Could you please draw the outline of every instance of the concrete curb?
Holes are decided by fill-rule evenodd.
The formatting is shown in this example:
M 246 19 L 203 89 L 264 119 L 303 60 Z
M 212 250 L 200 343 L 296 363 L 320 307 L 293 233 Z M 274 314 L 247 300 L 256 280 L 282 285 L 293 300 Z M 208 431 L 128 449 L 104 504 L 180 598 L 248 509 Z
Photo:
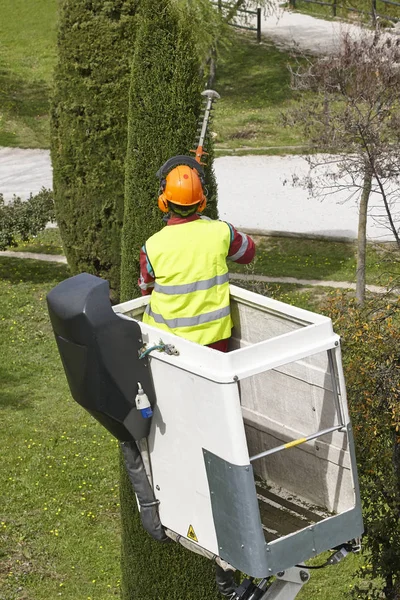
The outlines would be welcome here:
M 36 253 L 22 252 L 4 251 L 0 251 L 0 256 L 10 257 L 14 258 L 31 259 L 40 260 L 50 262 L 54 262 L 67 264 L 67 260 L 65 256 L 61 255 L 42 254 Z
M 271 277 L 259 275 L 250 275 L 231 273 L 229 275 L 231 280 L 252 281 L 270 283 L 280 283 L 295 284 L 305 286 L 318 287 L 328 287 L 344 289 L 356 289 L 356 284 L 352 282 L 342 282 L 336 281 L 299 279 L 291 277 Z M 391 293 L 398 293 L 400 290 L 389 290 L 384 287 L 372 285 L 367 285 L 366 288 L 369 292 L 380 294 Z
M 302 233 L 287 231 L 283 231 L 260 229 L 256 229 L 244 227 L 240 227 L 240 231 L 254 237 L 276 237 L 300 239 L 334 242 L 357 243 L 353 236 L 333 236 L 320 234 L 306 233 Z M 390 241 L 380 243 L 393 243 Z

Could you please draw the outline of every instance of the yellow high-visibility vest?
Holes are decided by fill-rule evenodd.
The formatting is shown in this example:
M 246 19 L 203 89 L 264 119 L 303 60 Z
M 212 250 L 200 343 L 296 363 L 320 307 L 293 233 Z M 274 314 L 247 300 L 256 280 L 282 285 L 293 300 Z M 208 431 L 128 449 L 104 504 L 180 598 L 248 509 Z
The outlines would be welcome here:
M 191 222 L 167 226 L 147 240 L 145 247 L 148 259 L 153 269 L 156 279 L 150 302 L 143 316 L 144 322 L 200 344 L 205 345 L 230 337 L 232 325 L 230 313 L 229 280 L 226 258 L 228 254 L 231 240 L 231 231 L 228 223 L 201 218 Z

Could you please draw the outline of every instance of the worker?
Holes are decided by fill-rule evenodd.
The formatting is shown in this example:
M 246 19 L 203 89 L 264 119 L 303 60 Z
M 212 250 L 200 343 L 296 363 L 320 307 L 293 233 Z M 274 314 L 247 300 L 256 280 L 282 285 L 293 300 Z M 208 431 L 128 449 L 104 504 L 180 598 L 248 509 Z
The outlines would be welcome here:
M 204 172 L 200 164 L 189 158 L 188 164 L 178 165 L 161 178 L 161 193 L 158 200 L 158 207 L 165 213 L 170 213 L 166 226 L 148 239 L 140 252 L 140 278 L 138 283 L 143 295 L 153 294 L 143 316 L 144 322 L 192 341 L 227 353 L 232 324 L 230 310 L 229 283 L 227 259 L 243 265 L 250 263 L 255 255 L 255 244 L 249 236 L 239 232 L 229 223 L 200 216 L 207 204 L 204 189 Z

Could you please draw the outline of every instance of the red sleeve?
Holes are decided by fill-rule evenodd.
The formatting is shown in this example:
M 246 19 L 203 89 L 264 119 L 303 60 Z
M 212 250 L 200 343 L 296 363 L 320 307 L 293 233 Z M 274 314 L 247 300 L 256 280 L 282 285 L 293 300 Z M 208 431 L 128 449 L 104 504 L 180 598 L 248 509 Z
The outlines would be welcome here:
M 149 261 L 146 253 L 145 246 L 143 246 L 140 251 L 140 277 L 138 281 L 138 284 L 141 290 L 142 295 L 150 295 L 153 291 L 155 279 L 154 275 L 153 270 Z
M 250 263 L 253 259 L 255 255 L 255 246 L 254 242 L 251 237 L 243 233 L 237 231 L 233 226 L 229 224 L 231 231 L 231 242 L 228 254 L 228 258 L 233 261 L 240 264 L 246 264 Z

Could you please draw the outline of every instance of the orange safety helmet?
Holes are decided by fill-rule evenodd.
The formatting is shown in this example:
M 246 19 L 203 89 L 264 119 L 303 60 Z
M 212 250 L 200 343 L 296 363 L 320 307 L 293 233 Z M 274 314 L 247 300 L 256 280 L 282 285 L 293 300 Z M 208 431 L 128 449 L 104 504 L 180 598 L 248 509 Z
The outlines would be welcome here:
M 201 212 L 206 208 L 206 198 L 204 194 L 201 173 L 200 176 L 196 169 L 186 164 L 180 164 L 171 170 L 165 178 L 161 179 L 160 183 L 162 192 L 158 199 L 158 205 L 161 211 L 166 213 L 169 212 L 168 202 L 178 205 L 187 207 L 198 204 L 198 211 Z

